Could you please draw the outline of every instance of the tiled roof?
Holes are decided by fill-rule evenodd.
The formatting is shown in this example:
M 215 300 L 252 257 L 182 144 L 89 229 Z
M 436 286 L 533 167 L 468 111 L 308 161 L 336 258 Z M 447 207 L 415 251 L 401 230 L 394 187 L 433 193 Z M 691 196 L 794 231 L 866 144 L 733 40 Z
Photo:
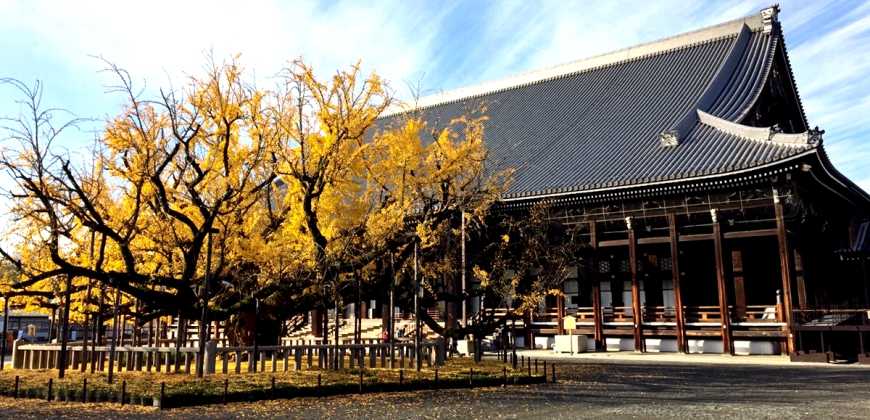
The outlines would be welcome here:
M 775 9 L 766 9 L 762 14 L 728 22 L 713 27 L 546 70 L 424 99 L 412 110 L 393 111 L 378 122 L 386 127 L 408 113 L 418 114 L 433 128 L 442 127 L 454 118 L 486 106 L 485 138 L 489 151 L 490 168 L 515 168 L 514 180 L 503 198 L 507 200 L 554 194 L 578 193 L 723 174 L 756 167 L 796 156 L 819 146 L 814 140 L 799 142 L 808 136 L 779 135 L 768 129 L 740 125 L 758 98 L 769 76 L 776 50 L 783 47 Z M 662 133 L 671 134 L 675 143 L 665 145 Z

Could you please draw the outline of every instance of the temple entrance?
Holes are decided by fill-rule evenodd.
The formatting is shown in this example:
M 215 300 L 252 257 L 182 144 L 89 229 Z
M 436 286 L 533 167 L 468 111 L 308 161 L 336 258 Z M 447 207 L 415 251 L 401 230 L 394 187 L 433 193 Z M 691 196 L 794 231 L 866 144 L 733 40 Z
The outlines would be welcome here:
M 712 241 L 693 241 L 680 244 L 679 256 L 680 260 L 681 292 L 686 311 L 687 322 L 719 322 L 718 290 L 716 278 L 714 250 Z
M 669 245 L 665 244 L 643 245 L 638 256 L 639 271 L 638 276 L 639 285 L 642 291 L 641 302 L 644 309 L 644 323 L 652 323 L 673 322 L 675 317 L 675 302 L 672 272 L 672 262 Z

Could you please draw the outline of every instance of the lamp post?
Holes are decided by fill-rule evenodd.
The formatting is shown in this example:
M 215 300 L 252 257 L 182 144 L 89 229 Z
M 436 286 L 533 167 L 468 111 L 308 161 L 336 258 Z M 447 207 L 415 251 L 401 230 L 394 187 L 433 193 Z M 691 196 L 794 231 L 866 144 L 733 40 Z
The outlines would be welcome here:
M 396 279 L 395 272 L 394 257 L 391 251 L 390 256 L 391 277 L 389 295 L 389 307 L 388 314 L 389 318 L 388 325 L 389 329 L 388 336 L 390 360 L 390 369 L 394 368 L 395 350 L 395 328 L 394 324 L 395 318 L 395 311 L 394 292 Z
M 466 219 L 464 210 L 461 213 L 461 277 L 461 286 L 462 300 L 461 307 L 462 325 L 463 331 L 467 328 L 468 324 L 466 302 L 466 248 L 465 219 Z

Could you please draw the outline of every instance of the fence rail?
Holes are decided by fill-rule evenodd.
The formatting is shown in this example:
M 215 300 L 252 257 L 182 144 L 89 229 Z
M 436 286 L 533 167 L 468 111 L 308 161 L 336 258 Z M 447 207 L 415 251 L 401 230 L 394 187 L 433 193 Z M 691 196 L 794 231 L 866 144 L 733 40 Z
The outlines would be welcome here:
M 283 371 L 309 369 L 313 368 L 338 370 L 360 366 L 390 368 L 414 366 L 418 358 L 413 343 L 316 344 L 257 346 L 217 347 L 216 342 L 208 342 L 204 350 L 204 373 L 212 374 L 217 372 L 217 363 L 220 358 L 220 374 L 241 373 L 243 362 L 247 362 L 247 372 L 265 371 L 268 360 L 272 372 L 278 371 L 280 364 Z M 103 371 L 110 369 L 130 371 L 192 373 L 191 365 L 198 366 L 199 347 L 116 346 L 113 354 L 110 346 L 83 347 L 73 344 L 67 348 L 67 358 L 68 368 L 86 370 L 89 365 L 92 371 Z M 17 369 L 49 369 L 58 367 L 61 346 L 57 344 L 29 344 L 17 339 L 13 346 L 13 367 Z M 429 366 L 442 364 L 445 357 L 445 347 L 438 341 L 427 341 L 420 344 L 419 364 Z M 230 369 L 231 361 L 235 367 Z

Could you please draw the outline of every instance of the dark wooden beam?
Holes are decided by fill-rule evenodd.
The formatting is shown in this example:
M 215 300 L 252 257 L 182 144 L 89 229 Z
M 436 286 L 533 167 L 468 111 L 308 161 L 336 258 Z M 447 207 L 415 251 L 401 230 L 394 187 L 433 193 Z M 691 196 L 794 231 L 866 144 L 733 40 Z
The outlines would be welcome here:
M 714 238 L 712 234 L 690 234 L 688 235 L 679 235 L 679 242 L 703 241 L 713 240 Z
M 777 231 L 774 227 L 770 229 L 761 229 L 742 231 L 738 231 L 726 232 L 722 235 L 726 239 L 739 239 L 748 238 L 765 237 L 770 236 L 772 237 L 777 235 Z
M 778 231 L 774 228 L 769 229 L 761 229 L 742 231 L 727 232 L 723 233 L 723 239 L 740 239 L 761 237 L 776 236 Z M 637 238 L 637 245 L 666 244 L 670 243 L 670 236 L 659 236 L 657 237 L 651 237 Z M 689 242 L 696 241 L 713 240 L 712 234 L 688 234 L 686 235 L 678 235 L 678 242 Z M 598 247 L 602 248 L 611 247 L 627 246 L 629 241 L 626 239 L 616 239 L 614 240 L 606 240 L 598 242 Z
M 672 278 L 674 294 L 677 338 L 677 347 L 679 352 L 683 353 L 687 352 L 685 324 L 682 297 L 680 285 L 679 251 L 677 219 L 675 214 L 671 213 L 668 216 L 670 251 L 672 260 Z
M 658 244 L 667 244 L 670 242 L 670 238 L 667 235 L 662 237 L 652 237 L 640 238 L 636 241 L 639 245 Z
M 728 290 L 726 281 L 722 241 L 721 228 L 718 219 L 718 211 L 714 209 L 710 211 L 712 219 L 715 264 L 721 323 L 721 336 L 723 347 L 723 353 L 729 354 L 733 354 L 730 319 L 728 308 Z
M 737 337 L 753 337 L 776 338 L 783 338 L 783 333 L 779 330 L 751 330 L 741 331 L 732 331 L 732 336 Z
M 782 288 L 782 303 L 783 307 L 782 314 L 784 326 L 786 353 L 790 355 L 794 352 L 795 348 L 794 341 L 794 336 L 792 332 L 792 309 L 791 286 L 791 278 L 788 243 L 782 203 L 777 191 L 774 187 L 773 192 L 773 200 L 777 230 L 777 236 L 779 251 Z
M 639 286 L 637 267 L 637 247 L 636 234 L 632 224 L 632 220 L 629 216 L 626 220 L 629 239 L 628 238 L 629 260 L 631 279 L 632 306 L 634 331 L 635 351 L 640 352 L 644 352 L 644 344 L 642 328 L 643 318 L 641 310 Z
M 613 222 L 622 221 L 625 217 L 644 218 L 658 217 L 665 218 L 669 213 L 681 214 L 707 214 L 710 208 L 716 208 L 722 211 L 770 207 L 770 197 L 765 195 L 753 198 L 733 199 L 727 198 L 725 194 L 695 203 L 687 203 L 683 200 L 674 201 L 658 207 L 645 207 L 639 204 L 644 200 L 634 199 L 620 201 L 618 210 L 608 211 L 602 204 L 582 203 L 566 204 L 564 214 L 551 216 L 551 220 L 558 220 L 564 224 L 570 224 L 587 223 L 591 221 L 604 222 Z
M 606 240 L 598 242 L 598 247 L 601 248 L 613 247 L 624 246 L 628 246 L 629 242 L 626 238 L 621 240 Z

